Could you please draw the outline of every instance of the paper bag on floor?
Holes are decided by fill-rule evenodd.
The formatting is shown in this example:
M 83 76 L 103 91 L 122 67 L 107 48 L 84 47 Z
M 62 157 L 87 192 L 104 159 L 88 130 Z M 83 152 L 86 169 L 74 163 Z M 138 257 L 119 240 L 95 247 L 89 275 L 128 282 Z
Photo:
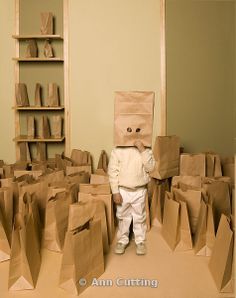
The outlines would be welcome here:
M 209 177 L 218 177 L 222 176 L 222 174 L 221 163 L 220 158 L 218 154 L 208 152 L 207 154 L 206 152 L 206 176 Z
M 231 223 L 229 218 L 222 214 L 216 236 L 216 238 L 211 257 L 209 263 L 209 268 L 218 290 L 221 292 L 234 292 L 233 279 L 232 281 L 233 275 L 233 266 L 234 236 L 233 231 L 231 227 Z
M 26 84 L 22 83 L 16 83 L 15 86 L 15 91 L 16 105 L 20 107 L 30 106 L 29 105 L 29 100 L 28 95 L 27 88 Z
M 179 168 L 180 146 L 180 141 L 179 137 L 175 136 L 158 136 L 156 139 L 153 151 L 154 157 L 156 161 L 154 170 L 150 173 L 150 176 L 159 179 L 163 179 L 175 176 L 179 174 Z
M 141 140 L 144 146 L 151 147 L 152 141 L 153 118 L 154 100 L 155 95 L 154 92 L 141 91 L 137 91 L 127 92 L 119 91 L 121 92 L 115 92 L 114 134 L 114 146 L 133 146 L 136 140 Z
M 44 12 L 42 13 L 41 14 L 41 26 L 40 31 L 41 29 L 41 34 L 46 35 L 52 35 L 53 33 L 53 14 L 50 12 Z
M 204 153 L 196 154 L 190 154 L 184 153 L 180 155 L 180 175 L 187 176 L 206 176 L 206 160 L 205 155 Z
M 13 189 L 8 187 L 2 187 L 4 188 L 0 188 L 0 207 L 3 217 L 5 221 L 6 226 L 5 227 L 7 236 L 9 240 L 9 243 L 11 243 L 11 238 L 13 223 Z
M 229 158 L 224 158 L 222 161 L 223 175 L 226 176 L 230 177 L 231 179 L 231 185 L 234 186 L 235 182 L 235 158 L 233 157 L 227 157 Z
M 5 218 L 2 213 L 1 208 L 0 209 L 0 262 L 2 262 L 10 259 L 10 252 L 11 252 L 9 235 L 7 235 L 8 233 L 7 234 L 6 222 Z
M 161 232 L 163 237 L 171 249 L 172 250 L 174 251 L 179 241 L 179 232 L 180 218 L 179 214 L 180 210 L 180 203 L 174 200 L 172 194 L 168 192 L 166 192 L 165 198 L 164 209 L 163 220 L 163 224 Z
M 80 184 L 83 183 L 89 183 L 89 174 L 85 172 L 81 172 L 77 173 L 66 176 L 66 180 L 72 183 Z
M 182 251 L 191 250 L 193 245 L 192 244 L 192 238 L 190 225 L 188 212 L 187 203 L 183 201 L 180 201 L 180 216 L 179 235 L 179 242 L 176 247 L 175 251 Z
M 220 218 L 222 213 L 226 215 L 226 216 L 230 216 L 231 212 L 231 206 L 230 189 L 229 184 L 225 182 L 221 181 L 214 181 L 208 185 L 207 188 L 207 194 L 212 205 L 214 215 L 214 219 L 216 227 L 216 231 L 217 229 L 219 224 Z
M 97 169 L 103 169 L 106 174 L 108 167 L 108 157 L 105 151 L 106 150 L 102 150 L 99 158 Z
M 202 197 L 201 191 L 195 190 L 190 190 L 184 191 L 180 189 L 173 188 L 173 190 L 174 196 L 177 201 L 185 201 L 187 204 L 188 211 L 190 223 L 191 230 L 192 234 L 195 234 L 198 220 L 200 209 Z
M 99 184 L 101 185 L 95 184 L 80 184 L 80 192 L 83 193 L 98 195 L 101 194 L 101 195 L 106 194 L 110 194 L 111 192 L 110 185 L 108 184 Z
M 113 240 L 115 232 L 114 217 L 114 210 L 112 196 L 111 194 L 106 194 L 94 195 L 90 194 L 91 199 L 104 201 L 105 206 L 106 216 L 108 232 L 109 244 L 111 244 Z M 79 203 L 80 201 L 84 202 L 83 201 L 84 196 L 80 193 L 79 194 Z
M 33 224 L 32 215 L 30 215 L 23 217 L 20 213 L 15 216 L 14 228 L 12 236 L 12 243 L 10 260 L 9 271 L 9 275 L 8 284 L 9 290 L 27 290 L 35 288 L 40 268 L 41 262 L 41 258 L 39 250 Z
M 66 234 L 65 244 L 63 252 L 62 263 L 60 271 L 60 278 L 59 283 L 60 287 L 70 292 L 71 294 L 78 295 L 83 291 L 89 286 L 91 285 L 93 279 L 99 277 L 104 271 L 104 264 L 102 240 L 101 222 L 99 220 L 89 219 L 91 220 L 86 222 L 82 225 L 77 227 L 73 230 L 69 230 Z M 82 279 L 86 280 L 86 284 L 81 285 L 80 280 Z
M 99 219 L 101 222 L 102 234 L 103 246 L 103 250 L 104 254 L 108 253 L 109 251 L 108 234 L 106 216 L 105 209 L 105 205 L 103 201 L 95 200 L 88 194 L 80 194 L 80 196 L 81 202 L 73 204 L 70 205 L 69 212 L 68 230 L 72 230 L 77 227 L 80 226 L 81 220 L 86 216 L 88 216 L 88 220 L 90 218 Z M 81 205 L 84 205 L 84 208 L 81 208 Z M 83 214 L 80 214 L 82 210 Z
M 171 183 L 171 187 L 178 188 L 180 188 L 180 184 L 185 184 L 192 188 L 190 189 L 200 190 L 201 188 L 201 177 L 199 176 L 174 176 L 172 179 Z
M 89 152 L 80 150 L 78 149 L 72 149 L 71 156 L 72 162 L 73 160 L 73 165 L 78 166 L 87 165 L 91 165 L 91 156 Z
M 91 174 L 90 183 L 93 184 L 107 184 L 109 183 L 109 179 L 108 175 L 95 174 Z
M 203 256 L 210 256 L 215 242 L 215 227 L 213 215 L 213 212 L 211 204 L 206 204 L 203 200 L 201 203 L 201 207 L 198 220 L 197 225 L 196 231 L 194 239 L 194 251 L 196 255 Z
M 83 171 L 89 174 L 90 176 L 92 171 L 91 165 L 83 165 L 81 166 L 66 166 L 66 175 L 69 175 L 81 172 L 83 172 Z
M 61 252 L 64 246 L 65 234 L 67 230 L 68 222 L 69 206 L 69 202 L 68 197 L 66 192 L 60 192 L 51 198 L 49 193 L 49 198 L 46 207 L 45 222 L 44 237 L 43 241 L 44 243 L 44 247 L 50 250 L 54 251 Z

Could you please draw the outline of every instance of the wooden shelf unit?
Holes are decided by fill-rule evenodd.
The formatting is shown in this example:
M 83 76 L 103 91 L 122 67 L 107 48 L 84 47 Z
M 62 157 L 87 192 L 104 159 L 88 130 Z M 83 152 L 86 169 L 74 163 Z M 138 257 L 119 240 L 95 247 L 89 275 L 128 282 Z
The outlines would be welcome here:
M 60 153 L 64 152 L 66 155 L 70 154 L 69 99 L 69 70 L 68 47 L 68 12 L 69 0 L 61 0 L 52 5 L 44 1 L 33 0 L 29 2 L 32 8 L 28 11 L 23 0 L 15 0 L 15 28 L 12 37 L 15 41 L 15 53 L 13 59 L 15 65 L 14 70 L 14 79 L 15 83 L 25 83 L 31 92 L 33 84 L 40 83 L 44 86 L 48 83 L 53 82 L 57 83 L 59 87 L 63 92 L 60 95 L 62 105 L 57 107 L 33 106 L 22 107 L 16 105 L 16 99 L 14 102 L 13 109 L 15 116 L 15 137 L 14 139 L 16 151 L 16 160 L 20 160 L 20 149 L 19 142 L 33 143 L 38 142 L 53 143 L 53 146 L 47 147 L 47 151 L 51 149 L 51 157 L 49 153 L 48 158 L 54 157 L 53 153 Z M 63 137 L 59 138 L 55 138 L 51 137 L 47 139 L 33 138 L 29 138 L 25 130 L 26 128 L 21 121 L 25 121 L 27 116 L 26 112 L 36 116 L 40 111 L 45 113 L 50 121 L 51 117 L 57 112 L 60 113 L 63 119 Z M 42 41 L 50 40 L 54 41 L 59 50 L 57 57 L 47 58 L 41 56 L 33 58 L 28 58 L 22 57 L 22 51 L 25 47 L 25 42 L 30 39 L 34 39 L 40 42 L 39 45 L 42 45 Z M 57 23 L 53 29 L 58 30 L 60 34 L 54 34 L 46 35 L 40 34 L 40 12 L 50 11 L 54 14 L 55 20 Z M 35 33 L 28 30 L 29 26 L 22 22 L 26 19 L 33 24 L 32 29 Z M 29 18 L 24 18 L 24 15 L 33 14 L 38 16 L 38 20 L 35 21 L 35 17 Z M 55 79 L 52 70 L 59 70 L 60 76 Z M 43 75 L 44 68 L 45 69 L 45 75 L 50 68 L 51 79 Z M 34 78 L 31 76 L 30 67 L 33 71 Z M 34 6 L 33 1 L 37 3 L 34 11 Z M 30 98 L 34 94 L 29 94 Z M 33 160 L 36 157 L 32 156 Z M 43 66 L 39 65 L 40 62 Z M 29 73 L 27 76 L 27 70 Z

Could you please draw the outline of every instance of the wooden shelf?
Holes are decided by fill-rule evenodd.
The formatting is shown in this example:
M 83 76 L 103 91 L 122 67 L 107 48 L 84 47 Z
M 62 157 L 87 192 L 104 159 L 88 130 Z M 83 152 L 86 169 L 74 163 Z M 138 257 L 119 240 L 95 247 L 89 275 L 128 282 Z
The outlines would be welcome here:
M 18 107 L 13 107 L 13 109 L 23 111 L 49 111 L 60 110 L 64 110 L 64 106 L 50 107 L 40 106 L 42 107 L 38 106 L 40 107 L 33 106 L 21 107 L 16 106 Z
M 34 39 L 52 39 L 63 40 L 63 37 L 60 35 L 44 35 L 37 34 L 33 35 L 12 35 L 13 38 L 21 40 Z
M 19 136 L 13 139 L 13 141 L 18 142 L 62 142 L 65 138 L 65 136 L 64 136 L 60 138 L 52 138 L 52 137 L 47 139 L 39 138 L 35 137 L 37 138 L 29 138 L 28 136 L 22 135 L 23 136 Z
M 52 58 L 40 58 L 36 57 L 38 58 L 13 58 L 13 60 L 21 62 L 63 62 L 64 60 L 64 59 L 56 57 Z

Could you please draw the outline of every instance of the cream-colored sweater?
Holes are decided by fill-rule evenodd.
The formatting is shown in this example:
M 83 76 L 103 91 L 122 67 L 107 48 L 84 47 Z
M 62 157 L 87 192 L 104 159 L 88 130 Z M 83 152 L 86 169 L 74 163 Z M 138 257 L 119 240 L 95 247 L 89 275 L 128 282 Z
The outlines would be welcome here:
M 112 193 L 114 194 L 119 192 L 119 187 L 123 187 L 134 190 L 137 188 L 144 186 L 149 182 L 150 178 L 148 173 L 152 171 L 155 165 L 155 160 L 151 149 L 147 149 L 141 153 L 140 153 L 136 147 L 117 147 L 112 150 L 108 168 L 109 181 L 110 181 Z

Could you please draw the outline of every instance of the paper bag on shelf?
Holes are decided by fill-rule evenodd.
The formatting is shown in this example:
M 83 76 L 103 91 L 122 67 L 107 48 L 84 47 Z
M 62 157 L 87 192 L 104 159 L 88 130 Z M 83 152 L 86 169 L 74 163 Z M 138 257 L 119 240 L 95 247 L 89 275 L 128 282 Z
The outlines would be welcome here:
M 62 136 L 62 117 L 59 115 L 55 115 L 57 116 L 52 116 L 51 129 L 51 134 L 53 138 L 61 138 Z
M 53 14 L 50 12 L 44 12 L 42 13 L 41 14 L 41 34 L 46 35 L 53 35 Z
M 47 159 L 47 146 L 45 142 L 37 142 L 37 161 L 46 161 Z
M 31 161 L 31 155 L 28 142 L 19 142 L 18 147 L 19 145 L 20 157 L 20 161 L 22 162 Z
M 60 105 L 59 100 L 59 88 L 57 84 L 55 83 L 48 83 L 48 94 L 46 100 L 46 106 L 52 107 L 56 107 Z
M 34 137 L 35 139 L 35 118 L 32 116 L 27 116 L 27 135 L 28 137 L 33 139 Z
M 54 52 L 50 41 L 48 40 L 46 40 L 44 46 L 44 55 L 46 58 L 50 58 L 54 57 Z
M 47 116 L 41 116 L 39 120 L 39 129 L 38 134 L 39 138 L 44 139 L 49 139 L 51 135 L 50 132 L 50 128 L 48 118 Z
M 28 95 L 27 88 L 26 84 L 22 83 L 16 83 L 15 86 L 15 93 L 16 101 L 16 105 L 20 107 L 29 106 L 29 100 Z
M 156 139 L 153 151 L 154 157 L 156 161 L 154 170 L 150 173 L 150 176 L 159 179 L 163 179 L 171 177 L 176 176 L 179 174 L 179 169 L 180 147 L 180 141 L 179 137 L 175 136 L 158 136 Z
M 42 92 L 41 85 L 38 83 L 36 83 L 35 90 L 35 106 L 37 107 L 41 107 L 42 105 L 42 97 L 41 90 Z
M 29 39 L 28 41 L 28 45 L 26 51 L 26 58 L 33 58 L 38 57 L 38 50 L 37 43 L 35 39 Z
M 133 146 L 136 140 L 140 140 L 143 142 L 144 146 L 151 147 L 152 141 L 153 117 L 154 103 L 154 99 L 155 95 L 154 92 L 144 92 L 135 91 L 131 92 L 115 92 L 115 105 L 114 128 L 114 146 Z

